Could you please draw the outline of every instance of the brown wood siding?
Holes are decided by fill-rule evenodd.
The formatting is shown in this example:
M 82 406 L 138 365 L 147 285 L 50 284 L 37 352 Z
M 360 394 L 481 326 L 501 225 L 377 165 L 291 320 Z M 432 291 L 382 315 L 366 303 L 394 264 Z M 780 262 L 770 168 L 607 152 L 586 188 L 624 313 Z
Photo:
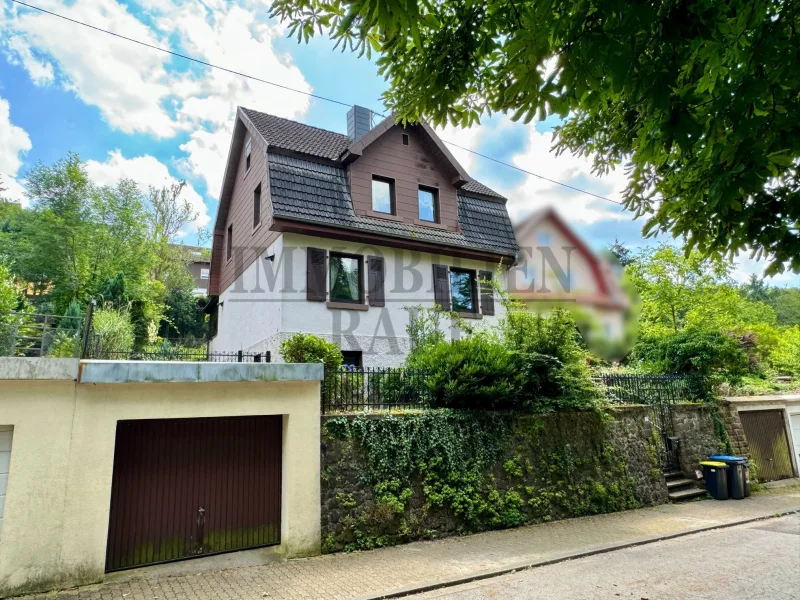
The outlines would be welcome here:
M 398 126 L 394 126 L 366 148 L 362 156 L 350 165 L 349 173 L 354 210 L 358 215 L 369 215 L 372 210 L 372 195 L 371 184 L 373 175 L 395 179 L 396 213 L 405 223 L 413 224 L 419 222 L 418 203 L 418 190 L 420 185 L 437 188 L 439 193 L 440 224 L 452 232 L 458 230 L 458 215 L 456 189 L 447 174 L 448 170 L 436 161 L 423 140 L 424 135 L 414 128 L 404 129 Z M 403 145 L 402 137 L 405 132 L 409 138 L 408 146 Z
M 272 211 L 269 202 L 269 181 L 263 141 L 257 133 L 245 122 L 248 132 L 242 145 L 237 166 L 237 171 L 226 222 L 222 230 L 226 236 L 229 225 L 233 227 L 233 255 L 230 261 L 226 260 L 223 252 L 218 252 L 215 245 L 215 257 L 219 253 L 220 265 L 219 289 L 215 293 L 221 293 L 231 286 L 238 276 L 253 263 L 262 252 L 277 239 L 280 234 L 269 229 L 272 223 Z M 260 183 L 261 187 L 262 206 L 260 227 L 253 229 L 253 192 Z M 248 136 L 252 136 L 251 165 L 249 171 L 245 173 L 245 149 Z M 222 251 L 225 247 L 224 242 L 218 249 Z

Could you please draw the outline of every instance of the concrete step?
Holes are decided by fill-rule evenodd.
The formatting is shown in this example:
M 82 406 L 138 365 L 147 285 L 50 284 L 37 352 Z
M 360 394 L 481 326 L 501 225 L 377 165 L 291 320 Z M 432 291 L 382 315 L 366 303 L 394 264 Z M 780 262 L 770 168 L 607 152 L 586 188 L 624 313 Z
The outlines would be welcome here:
M 679 502 L 706 496 L 706 491 L 695 487 L 668 492 L 668 498 L 673 502 Z
M 694 487 L 696 482 L 687 478 L 683 477 L 684 478 L 666 480 L 666 483 L 668 490 L 672 490 L 678 488 L 689 486 Z
M 685 478 L 685 476 L 682 472 L 678 471 L 674 471 L 670 472 L 664 472 L 664 476 L 667 481 L 676 479 L 680 479 Z

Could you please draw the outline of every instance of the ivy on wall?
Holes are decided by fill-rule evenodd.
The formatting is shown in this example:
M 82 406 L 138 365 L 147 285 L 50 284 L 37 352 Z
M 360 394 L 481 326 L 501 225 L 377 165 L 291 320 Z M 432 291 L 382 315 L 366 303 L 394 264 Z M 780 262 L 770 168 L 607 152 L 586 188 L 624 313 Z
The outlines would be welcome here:
M 323 551 L 364 549 L 453 534 L 462 534 L 632 508 L 643 505 L 635 490 L 642 483 L 629 474 L 625 454 L 615 447 L 616 436 L 610 434 L 606 417 L 598 412 L 565 413 L 537 416 L 440 410 L 400 416 L 332 418 L 324 423 L 323 516 Z M 650 474 L 649 450 L 645 450 L 646 476 L 657 483 L 661 473 Z

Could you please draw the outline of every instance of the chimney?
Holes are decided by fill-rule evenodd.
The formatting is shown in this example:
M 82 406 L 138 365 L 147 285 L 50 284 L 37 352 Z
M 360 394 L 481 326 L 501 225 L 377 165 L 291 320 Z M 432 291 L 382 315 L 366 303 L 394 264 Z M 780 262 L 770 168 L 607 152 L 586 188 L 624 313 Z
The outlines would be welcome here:
M 347 129 L 349 139 L 354 142 L 361 138 L 371 129 L 372 125 L 373 112 L 366 108 L 355 105 L 347 112 Z

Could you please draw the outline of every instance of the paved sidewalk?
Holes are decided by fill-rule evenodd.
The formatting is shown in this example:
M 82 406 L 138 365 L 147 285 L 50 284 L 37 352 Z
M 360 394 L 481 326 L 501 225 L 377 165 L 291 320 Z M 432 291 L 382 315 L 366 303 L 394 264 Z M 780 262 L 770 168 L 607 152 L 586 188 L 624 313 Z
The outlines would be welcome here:
M 429 542 L 422 542 L 368 552 L 335 555 L 171 577 L 148 575 L 144 569 L 140 578 L 118 583 L 111 582 L 46 596 L 50 598 L 102 600 L 173 600 L 184 599 L 199 600 L 271 598 L 277 600 L 322 599 L 365 599 L 443 583 L 575 556 L 774 515 L 800 509 L 800 486 L 767 491 L 745 500 L 720 502 L 712 500 L 673 505 L 567 520 L 521 528 Z

